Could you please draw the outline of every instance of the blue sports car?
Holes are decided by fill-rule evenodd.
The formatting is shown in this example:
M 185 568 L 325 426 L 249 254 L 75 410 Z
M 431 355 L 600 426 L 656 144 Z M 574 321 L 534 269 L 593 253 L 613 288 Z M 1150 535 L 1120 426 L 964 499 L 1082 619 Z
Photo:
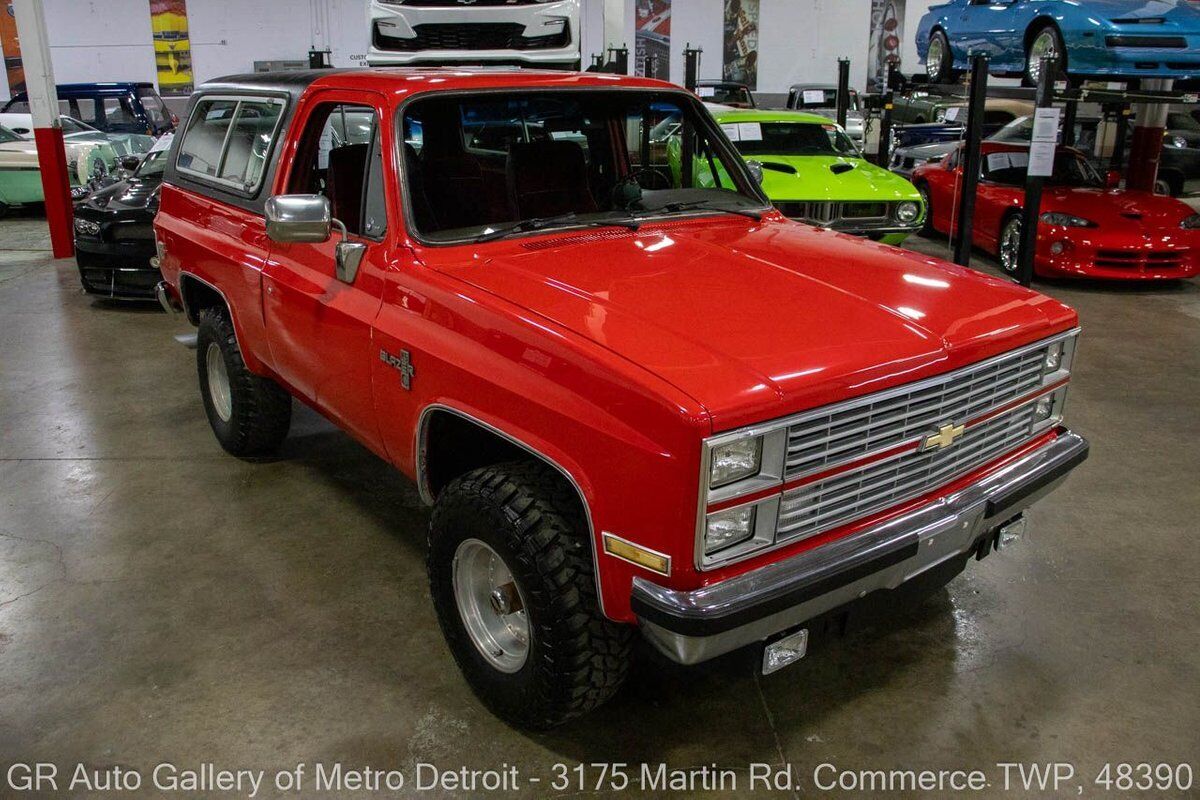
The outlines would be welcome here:
M 1028 84 L 1036 84 L 1042 57 L 1048 55 L 1057 60 L 1059 74 L 1066 73 L 1077 79 L 1092 76 L 1108 78 L 1200 78 L 1200 0 L 952 0 L 932 7 L 919 24 L 916 35 L 917 49 L 931 83 L 952 83 L 968 66 L 968 54 L 976 52 L 988 53 L 992 73 L 1023 76 Z

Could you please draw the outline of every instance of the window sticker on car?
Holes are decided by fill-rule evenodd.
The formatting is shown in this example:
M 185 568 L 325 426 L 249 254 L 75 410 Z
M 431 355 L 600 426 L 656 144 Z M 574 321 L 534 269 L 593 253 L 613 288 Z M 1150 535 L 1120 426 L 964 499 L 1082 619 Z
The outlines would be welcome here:
M 825 91 L 820 89 L 815 90 L 805 90 L 803 93 L 803 101 L 805 105 L 815 104 L 819 105 L 825 103 Z
M 174 133 L 167 133 L 160 137 L 154 144 L 148 152 L 151 153 L 156 153 L 164 151 L 170 148 L 174 138 Z
M 703 98 L 716 96 L 716 91 L 715 87 L 698 87 L 697 93 L 699 97 Z
M 1000 152 L 988 154 L 987 159 L 987 167 L 989 172 L 1001 170 L 1009 168 L 1023 168 L 1028 166 L 1029 162 L 1029 156 L 1028 152 L 1023 151 L 1021 152 Z
M 946 122 L 958 122 L 962 109 L 961 107 L 951 107 L 946 110 L 945 119 Z
M 761 141 L 763 138 L 762 127 L 760 123 L 756 122 L 743 122 L 738 124 L 739 140 L 744 141 Z
M 735 123 L 721 124 L 722 130 L 730 140 L 736 142 L 741 140 L 739 125 Z

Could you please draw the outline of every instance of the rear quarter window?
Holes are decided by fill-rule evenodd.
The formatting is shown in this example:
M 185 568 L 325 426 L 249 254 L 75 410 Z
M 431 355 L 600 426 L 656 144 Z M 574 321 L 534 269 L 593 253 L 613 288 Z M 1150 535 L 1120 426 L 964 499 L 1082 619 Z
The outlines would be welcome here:
M 185 175 L 213 182 L 245 194 L 253 194 L 259 189 L 266 172 L 272 146 L 277 136 L 284 105 L 280 99 L 223 97 L 201 100 L 195 105 L 179 148 L 176 165 L 177 170 Z

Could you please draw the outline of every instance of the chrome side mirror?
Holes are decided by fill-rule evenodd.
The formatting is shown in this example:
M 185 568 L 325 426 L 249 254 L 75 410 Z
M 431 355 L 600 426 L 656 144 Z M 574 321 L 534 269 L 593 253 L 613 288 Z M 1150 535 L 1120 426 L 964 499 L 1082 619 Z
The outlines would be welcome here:
M 320 243 L 331 239 L 333 223 L 330 204 L 327 198 L 321 195 L 278 195 L 270 198 L 265 205 L 266 233 L 271 240 L 280 243 Z
M 764 170 L 762 162 L 755 160 L 749 160 L 746 163 L 751 174 L 755 181 L 760 185 L 764 182 Z
M 341 222 L 333 221 L 343 229 L 343 240 L 336 246 L 336 260 L 335 267 L 337 279 L 350 285 L 354 282 L 358 271 L 367 249 L 367 244 L 349 241 L 344 227 Z

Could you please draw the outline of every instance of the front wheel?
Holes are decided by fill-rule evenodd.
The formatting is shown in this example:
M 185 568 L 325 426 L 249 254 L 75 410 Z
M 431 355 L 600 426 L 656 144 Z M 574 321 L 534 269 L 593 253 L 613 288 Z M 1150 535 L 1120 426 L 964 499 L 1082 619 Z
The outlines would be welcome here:
M 934 236 L 936 232 L 933 221 L 933 206 L 928 185 L 924 183 L 918 183 L 916 188 L 924 205 L 925 215 L 922 227 L 918 233 L 926 238 Z
M 1043 57 L 1050 57 L 1055 66 L 1055 75 L 1062 79 L 1067 79 L 1066 49 L 1057 27 L 1050 25 L 1046 25 L 1035 34 L 1028 48 L 1026 58 L 1025 83 L 1029 86 L 1037 86 L 1040 78 Z
M 286 436 L 291 422 L 291 396 L 270 379 L 252 374 L 243 361 L 229 314 L 224 308 L 208 308 L 201 311 L 197 335 L 197 367 L 202 398 L 207 416 L 215 436 L 226 451 L 240 457 L 262 456 L 274 452 Z
M 1005 274 L 1014 277 L 1018 275 L 1023 234 L 1023 219 L 1019 214 L 1010 216 L 1003 225 L 1000 237 L 999 254 L 1000 265 Z
M 453 656 L 472 690 L 497 716 L 517 726 L 532 729 L 549 729 L 598 707 L 616 693 L 627 672 L 633 629 L 607 620 L 599 609 L 594 582 L 589 532 L 571 490 L 554 471 L 538 463 L 517 462 L 478 469 L 455 480 L 439 495 L 431 520 L 427 563 L 431 593 L 440 626 Z

